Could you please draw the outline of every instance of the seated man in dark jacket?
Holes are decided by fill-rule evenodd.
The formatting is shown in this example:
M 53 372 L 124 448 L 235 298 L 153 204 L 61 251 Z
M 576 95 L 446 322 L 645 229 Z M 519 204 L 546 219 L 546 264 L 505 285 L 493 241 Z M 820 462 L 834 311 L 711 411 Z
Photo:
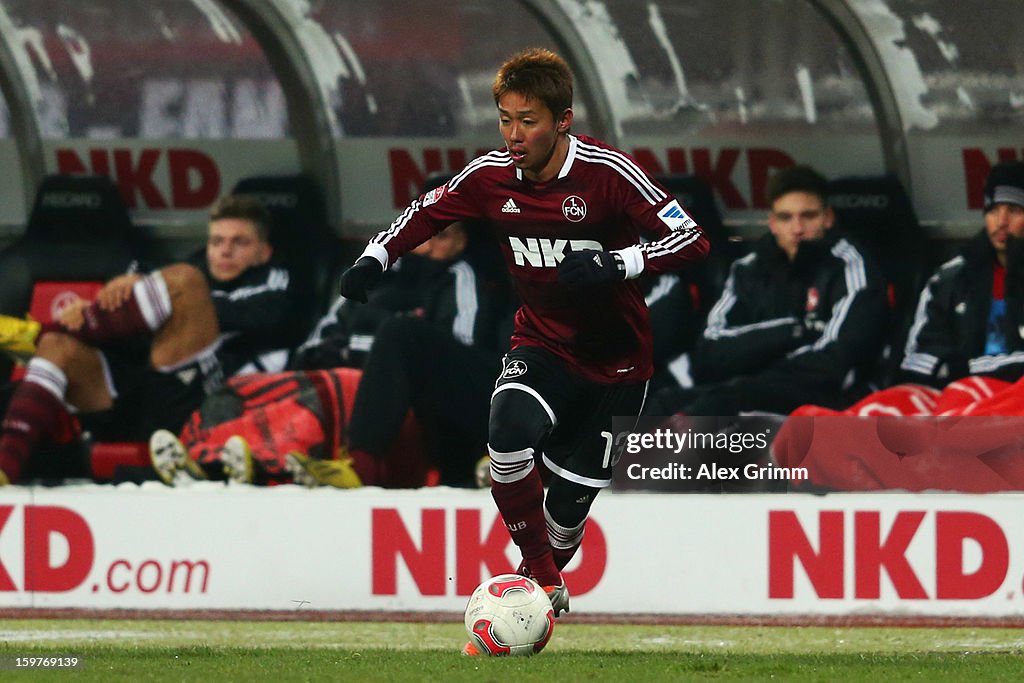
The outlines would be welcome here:
M 709 313 L 706 327 L 696 346 L 694 364 L 695 388 L 666 390 L 655 394 L 646 411 L 650 415 L 684 412 L 689 415 L 726 416 L 748 413 L 786 413 L 808 402 L 830 405 L 852 402 L 856 397 L 850 391 L 857 380 L 857 370 L 871 362 L 879 350 L 887 310 L 884 279 L 858 248 L 832 228 L 833 212 L 827 204 L 826 180 L 810 167 L 798 166 L 780 171 L 771 178 L 768 190 L 771 208 L 768 220 L 770 233 L 757 241 L 751 253 L 733 263 L 723 293 Z
M 363 485 L 401 486 L 403 463 L 385 460 L 409 410 L 414 411 L 427 441 L 427 450 L 440 471 L 442 484 L 472 485 L 474 465 L 486 451 L 487 401 L 500 366 L 503 336 L 496 329 L 509 318 L 505 282 L 495 282 L 476 254 L 466 257 L 467 235 L 461 223 L 454 223 L 397 262 L 390 286 L 377 288 L 367 305 L 353 306 L 342 298 L 329 313 L 296 355 L 301 370 L 327 366 L 333 357 L 337 365 L 356 358 L 362 362 L 363 373 L 347 428 L 348 454 L 358 479 Z M 351 481 L 351 477 L 334 476 L 348 468 L 348 459 L 319 461 L 297 454 L 289 467 L 306 484 L 332 484 Z M 345 333 L 361 325 L 367 330 L 362 337 Z M 408 310 L 390 313 L 386 310 L 398 302 Z
M 939 267 L 929 280 L 920 297 L 901 363 L 902 380 L 940 388 L 966 375 L 985 375 L 1016 382 L 1024 373 L 1024 240 L 1024 162 L 1014 161 L 995 165 L 986 180 L 984 206 L 985 228 L 965 245 L 959 254 Z
M 271 263 L 272 250 L 268 242 L 270 216 L 256 198 L 228 196 L 211 208 L 206 253 L 195 263 L 176 263 L 146 274 L 130 273 L 114 278 L 101 289 L 94 302 L 79 300 L 63 310 L 57 323 L 45 325 L 12 318 L 0 318 L 0 348 L 35 349 L 23 380 L 13 393 L 0 430 L 0 483 L 17 482 L 35 447 L 41 443 L 71 443 L 78 435 L 78 423 L 72 413 L 99 439 L 144 440 L 155 430 L 178 430 L 207 393 L 219 387 L 225 377 L 248 368 L 263 368 L 272 360 L 264 354 L 292 344 L 297 329 L 289 273 Z M 174 464 L 168 459 L 165 468 L 156 467 L 162 478 L 173 476 Z M 279 364 L 286 354 L 277 353 Z
M 986 492 L 1024 489 L 1024 468 L 1020 468 L 1020 417 L 1024 412 L 1024 394 L 1021 390 L 1024 364 L 1024 161 L 1001 162 L 992 168 L 984 186 L 984 229 L 965 244 L 956 256 L 939 266 L 922 290 L 902 358 L 900 383 L 871 394 L 842 412 L 804 405 L 784 426 L 772 447 L 773 458 L 780 467 L 806 467 L 811 485 L 836 490 L 946 490 Z M 857 445 L 838 452 L 831 445 L 842 442 Z M 836 415 L 849 415 L 857 419 L 830 419 Z
M 368 304 L 358 305 L 342 296 L 338 298 L 295 353 L 291 362 L 292 369 L 308 370 L 338 367 L 362 367 L 379 328 L 387 320 L 397 315 L 421 318 L 464 344 L 479 344 L 484 336 L 488 345 L 494 345 L 490 338 L 495 321 L 494 302 L 501 292 L 465 254 L 469 238 L 464 224 L 455 223 L 433 237 L 399 261 L 379 288 L 373 292 Z

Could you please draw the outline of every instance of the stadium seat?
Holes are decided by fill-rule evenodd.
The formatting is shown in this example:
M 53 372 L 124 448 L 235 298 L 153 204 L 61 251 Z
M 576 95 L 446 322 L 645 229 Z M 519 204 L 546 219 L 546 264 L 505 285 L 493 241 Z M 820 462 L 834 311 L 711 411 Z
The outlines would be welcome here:
M 52 320 L 52 313 L 74 294 L 81 296 L 93 294 L 103 282 L 127 270 L 132 263 L 155 258 L 156 252 L 147 233 L 133 225 L 115 183 L 108 176 L 49 175 L 41 182 L 25 231 L 17 240 L 0 252 L 0 314 L 22 316 L 29 312 L 41 320 Z M 8 377 L 10 365 L 0 368 L 0 376 Z
M 0 272 L 4 275 L 0 291 L 0 314 L 23 315 L 28 311 L 36 283 L 84 281 L 103 282 L 125 271 L 132 262 L 153 256 L 152 244 L 147 235 L 133 225 L 116 186 L 108 176 L 49 175 L 41 182 L 24 234 L 0 253 Z
M 61 309 L 73 301 L 79 299 L 91 299 L 98 293 L 102 286 L 102 281 L 42 281 L 34 283 L 28 311 L 29 316 L 42 323 L 47 323 L 55 321 Z M 23 378 L 25 367 L 8 362 L 0 367 L 0 377 L 9 377 L 13 381 Z
M 838 178 L 829 183 L 829 198 L 836 215 L 836 226 L 848 234 L 875 259 L 888 283 L 892 321 L 881 363 L 873 383 L 883 387 L 889 383 L 917 300 L 928 274 L 930 240 L 918 220 L 910 199 L 896 176 L 889 174 L 876 176 L 854 176 Z
M 117 481 L 119 477 L 119 468 L 134 468 L 145 471 L 151 471 L 151 464 L 147 442 L 103 442 L 93 444 L 89 453 L 89 474 L 94 481 L 101 482 Z
M 19 238 L 0 253 L 0 313 L 17 316 L 28 314 L 43 322 L 52 321 L 59 310 L 74 297 L 93 298 L 104 282 L 126 271 L 133 263 L 148 264 L 160 258 L 148 233 L 133 224 L 116 184 L 108 176 L 50 175 L 41 182 L 25 231 Z M 17 379 L 21 373 L 18 368 L 1 367 L 2 376 Z

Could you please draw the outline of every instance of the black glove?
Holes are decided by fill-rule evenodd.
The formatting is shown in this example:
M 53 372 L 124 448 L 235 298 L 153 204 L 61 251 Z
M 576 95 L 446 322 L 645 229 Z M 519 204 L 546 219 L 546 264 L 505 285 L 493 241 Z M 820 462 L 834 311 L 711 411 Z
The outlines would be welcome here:
M 340 280 L 340 294 L 346 298 L 363 303 L 367 303 L 367 293 L 376 286 L 383 276 L 383 267 L 377 259 L 369 256 L 363 256 L 343 273 Z
M 620 255 L 606 251 L 588 250 L 570 252 L 565 255 L 558 268 L 558 280 L 560 284 L 573 287 L 582 286 L 588 286 L 625 279 L 625 265 Z

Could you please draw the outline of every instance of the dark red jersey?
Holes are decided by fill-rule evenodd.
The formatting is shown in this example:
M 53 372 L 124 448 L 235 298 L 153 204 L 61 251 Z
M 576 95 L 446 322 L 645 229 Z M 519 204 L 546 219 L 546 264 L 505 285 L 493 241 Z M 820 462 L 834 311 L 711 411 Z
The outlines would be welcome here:
M 543 183 L 530 182 L 513 164 L 507 150 L 494 151 L 473 160 L 447 184 L 415 200 L 388 228 L 374 237 L 364 252 L 387 265 L 449 224 L 462 219 L 484 219 L 493 227 L 523 303 L 516 316 L 512 347 L 526 345 L 542 347 L 554 353 L 587 380 L 600 383 L 637 382 L 650 378 L 652 371 L 652 339 L 645 301 L 634 278 L 644 272 L 660 273 L 703 259 L 709 247 L 703 232 L 661 184 L 649 177 L 630 156 L 587 136 L 570 136 L 567 159 L 555 178 Z M 589 287 L 567 288 L 557 282 L 557 266 L 567 252 L 592 249 L 619 252 L 626 266 L 627 280 Z M 641 245 L 641 232 L 653 240 Z

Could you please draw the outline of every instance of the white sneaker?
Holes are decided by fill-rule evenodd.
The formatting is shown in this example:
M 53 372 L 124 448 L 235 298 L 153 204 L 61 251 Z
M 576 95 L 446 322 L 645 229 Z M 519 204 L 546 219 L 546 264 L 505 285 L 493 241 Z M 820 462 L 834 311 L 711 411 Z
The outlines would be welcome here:
M 224 473 L 230 481 L 242 484 L 251 484 L 253 480 L 253 461 L 251 449 L 245 438 L 239 435 L 232 435 L 225 443 L 220 455 Z
M 188 457 L 184 447 L 176 436 L 168 430 L 161 429 L 154 432 L 151 436 L 149 442 L 149 452 L 154 471 L 164 484 L 170 486 L 174 485 L 175 475 L 183 463 L 184 459 Z
M 163 483 L 169 486 L 174 486 L 182 481 L 207 479 L 206 475 L 198 463 L 193 460 L 177 436 L 168 430 L 161 429 L 156 431 L 151 435 L 149 443 L 150 457 L 154 470 Z

